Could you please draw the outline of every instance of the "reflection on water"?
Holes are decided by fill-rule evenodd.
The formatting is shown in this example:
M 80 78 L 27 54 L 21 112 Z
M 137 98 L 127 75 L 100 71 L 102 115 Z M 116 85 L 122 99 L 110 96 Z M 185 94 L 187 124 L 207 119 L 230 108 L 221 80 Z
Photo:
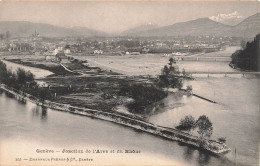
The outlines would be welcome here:
M 41 118 L 42 120 L 46 120 L 47 118 L 47 108 L 46 107 L 42 107 L 42 111 Z
M 31 109 L 32 115 L 32 117 L 41 117 L 42 120 L 45 121 L 47 120 L 47 107 L 37 106 L 36 106 Z

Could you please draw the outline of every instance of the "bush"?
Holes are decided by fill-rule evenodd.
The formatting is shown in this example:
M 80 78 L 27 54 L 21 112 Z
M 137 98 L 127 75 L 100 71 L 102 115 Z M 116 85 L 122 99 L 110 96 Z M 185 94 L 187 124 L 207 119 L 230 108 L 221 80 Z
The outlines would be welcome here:
M 206 149 L 208 146 L 209 145 L 207 140 L 205 138 L 201 137 L 198 139 L 198 143 L 201 148 Z
M 186 91 L 191 92 L 192 90 L 192 85 L 189 85 L 186 87 Z
M 47 99 L 50 99 L 52 96 L 50 92 L 47 88 L 39 88 L 37 89 L 38 93 L 38 96 L 39 98 L 42 102 Z
M 29 83 L 34 82 L 34 76 L 30 71 L 26 71 L 20 68 L 17 69 L 16 73 L 14 73 L 10 70 L 7 70 L 6 66 L 1 60 L 0 62 L 0 79 L 1 83 L 3 83 L 9 86 L 10 87 L 14 88 L 18 90 L 22 87 L 26 85 L 26 83 L 31 82 Z
M 139 113 L 144 113 L 144 109 L 149 105 L 162 99 L 167 96 L 167 92 L 166 94 L 162 89 L 157 88 L 154 86 L 146 86 L 139 84 L 135 84 L 133 85 L 126 85 L 121 88 L 119 92 L 120 96 L 121 95 L 130 97 L 134 99 L 134 101 L 133 103 L 129 103 L 127 106 L 130 110 L 131 111 Z
M 25 71 L 24 69 L 18 68 L 16 73 L 17 77 L 17 80 L 20 85 L 24 85 L 28 82 L 33 82 L 34 80 L 34 75 L 29 71 Z
M 188 116 L 186 116 L 182 119 L 181 119 L 179 124 L 176 128 L 180 130 L 184 130 L 188 131 L 194 128 L 195 126 L 195 118 L 190 115 Z
M 226 138 L 222 137 L 221 137 L 217 139 L 219 140 L 217 141 L 224 143 L 226 142 Z

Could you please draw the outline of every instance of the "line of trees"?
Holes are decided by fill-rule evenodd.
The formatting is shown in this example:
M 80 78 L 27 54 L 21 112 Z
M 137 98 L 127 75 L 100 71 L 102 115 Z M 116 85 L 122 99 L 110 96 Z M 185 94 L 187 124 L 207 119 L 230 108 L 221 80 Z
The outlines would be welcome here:
M 0 63 L 0 82 L 16 89 L 19 90 L 28 83 L 35 83 L 34 79 L 34 75 L 29 71 L 26 71 L 20 68 L 17 69 L 16 73 L 12 72 L 11 70 L 7 70 L 5 63 L 4 64 L 1 60 Z
M 24 69 L 18 68 L 15 73 L 10 70 L 7 70 L 6 64 L 1 61 L 0 62 L 0 83 L 2 83 L 12 88 L 16 91 L 20 91 L 28 93 L 41 100 L 42 102 L 47 99 L 50 99 L 52 95 L 51 94 L 51 93 L 47 88 L 41 87 L 36 83 L 34 76 L 30 71 L 25 71 Z
M 243 50 L 238 50 L 234 53 L 233 53 L 231 57 L 232 59 L 231 64 L 236 68 L 240 68 L 246 70 L 260 71 L 260 34 L 258 34 L 254 39 L 254 41 L 245 43 L 246 42 L 241 42 L 241 47 L 242 45 Z

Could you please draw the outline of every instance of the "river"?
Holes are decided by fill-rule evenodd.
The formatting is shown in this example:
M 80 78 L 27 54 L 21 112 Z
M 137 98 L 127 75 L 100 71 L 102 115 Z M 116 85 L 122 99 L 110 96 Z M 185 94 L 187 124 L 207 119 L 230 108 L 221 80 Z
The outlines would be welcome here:
M 7 163 L 17 164 L 15 158 L 20 157 L 24 159 L 32 157 L 46 157 L 50 156 L 57 157 L 63 156 L 64 157 L 76 156 L 92 158 L 93 160 L 92 164 L 104 163 L 112 165 L 116 164 L 130 164 L 134 162 L 148 165 L 158 165 L 163 163 L 166 165 L 225 165 L 229 166 L 232 163 L 225 157 L 220 157 L 214 156 L 185 145 L 178 142 L 166 140 L 152 135 L 141 132 L 109 122 L 49 109 L 44 109 L 29 102 L 25 103 L 20 102 L 3 92 L 1 92 L 0 97 L 1 112 L 0 121 L 1 157 L 0 155 L 1 166 Z M 51 154 L 37 154 L 35 149 L 53 149 L 56 151 L 62 151 L 62 149 L 97 149 L 120 150 L 130 149 L 141 150 L 141 153 L 135 154 L 71 154 L 63 154 L 59 153 Z M 21 164 L 32 165 L 37 165 L 37 162 L 32 162 L 22 161 Z M 69 163 L 73 165 L 79 164 L 86 165 L 85 161 L 84 163 Z M 42 165 L 51 165 L 47 162 Z
M 253 166 L 259 165 L 259 157 L 260 109 L 259 96 L 260 92 L 259 83 L 259 78 L 248 75 L 244 77 L 231 75 L 226 77 L 210 75 L 209 77 L 198 77 L 194 80 L 185 82 L 185 85 L 192 85 L 194 93 L 215 101 L 219 104 L 211 103 L 193 96 L 182 96 L 170 95 L 162 101 L 165 105 L 157 109 L 157 114 L 150 116 L 147 120 L 156 124 L 173 127 L 177 125 L 180 119 L 186 115 L 192 115 L 196 118 L 203 114 L 207 115 L 213 123 L 213 133 L 212 138 L 226 137 L 228 146 L 233 150 L 229 153 L 221 156 L 215 156 L 178 142 L 166 140 L 155 136 L 118 125 L 113 123 L 49 109 L 44 109 L 29 102 L 25 103 L 20 102 L 2 92 L 0 96 L 0 137 L 1 143 L 0 164 L 9 163 L 13 163 L 17 165 L 15 158 L 20 157 L 24 158 L 35 157 L 60 156 L 67 157 L 71 156 L 71 154 L 62 154 L 58 152 L 53 155 L 47 154 L 37 154 L 35 149 L 53 149 L 56 151 L 60 151 L 65 148 L 70 149 L 94 149 L 123 150 L 128 149 L 141 150 L 141 153 L 135 154 L 126 154 L 122 153 L 108 154 L 72 154 L 73 156 L 77 156 L 93 158 L 92 164 L 130 164 L 135 162 L 141 165 L 158 165 L 163 163 L 163 165 L 187 165 L 198 166 L 202 165 L 209 166 L 221 165 L 226 166 L 243 164 Z M 220 63 L 221 62 L 211 63 L 207 65 L 207 70 L 222 71 L 233 71 L 226 62 Z M 205 70 L 204 64 L 208 62 L 188 62 L 187 66 L 192 70 L 192 64 L 198 70 Z M 21 164 L 25 165 L 37 165 L 37 162 L 32 162 L 22 161 Z M 85 165 L 89 162 L 78 163 L 74 162 L 69 165 Z M 50 165 L 51 163 L 45 162 L 44 165 Z M 236 161 L 235 158 L 235 148 L 236 150 Z
M 34 73 L 34 75 L 36 79 L 45 77 L 49 75 L 53 74 L 53 73 L 47 70 L 33 67 L 25 66 L 11 62 L 4 60 L 0 60 L 3 61 L 6 65 L 7 69 L 13 71 L 11 72 L 16 72 L 17 69 L 20 68 L 24 69 L 26 71 L 30 71 L 33 75 Z
M 235 161 L 235 150 L 236 152 L 236 162 L 254 166 L 259 165 L 260 125 L 260 81 L 259 76 L 251 74 L 246 75 L 238 74 L 232 74 L 225 76 L 222 74 L 210 74 L 209 76 L 206 74 L 194 74 L 195 80 L 184 82 L 184 88 L 188 85 L 192 85 L 193 89 L 193 93 L 217 102 L 217 104 L 209 102 L 193 96 L 170 95 L 162 101 L 165 104 L 159 104 L 163 107 L 157 107 L 157 111 L 158 113 L 148 117 L 148 121 L 164 126 L 175 127 L 185 115 L 192 115 L 196 119 L 202 115 L 207 115 L 213 124 L 213 133 L 212 138 L 217 139 L 221 137 L 225 137 L 227 141 L 227 145 L 233 150 L 225 155 L 229 160 Z M 228 66 L 228 62 L 177 62 L 178 65 L 183 67 L 188 70 L 200 71 L 229 72 L 237 71 Z M 191 132 L 196 133 L 196 130 Z
M 259 155 L 260 125 L 259 121 L 260 117 L 260 103 L 259 105 L 260 93 L 259 85 L 260 80 L 255 78 L 197 78 L 196 80 L 188 82 L 187 84 L 192 85 L 194 93 L 217 102 L 218 104 L 211 103 L 194 96 L 182 96 L 170 95 L 162 101 L 165 105 L 156 109 L 159 113 L 147 118 L 150 122 L 164 126 L 174 127 L 179 123 L 180 119 L 187 115 L 191 115 L 197 119 L 201 115 L 207 115 L 213 124 L 213 133 L 212 138 L 216 139 L 220 137 L 226 137 L 228 146 L 233 150 L 224 156 L 233 161 L 235 157 L 235 148 L 236 150 L 237 162 L 238 162 L 250 165 L 259 165 Z

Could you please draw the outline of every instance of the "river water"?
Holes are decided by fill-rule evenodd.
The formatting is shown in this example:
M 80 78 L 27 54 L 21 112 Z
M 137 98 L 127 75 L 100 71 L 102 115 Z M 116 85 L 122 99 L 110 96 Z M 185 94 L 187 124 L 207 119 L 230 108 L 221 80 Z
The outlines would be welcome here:
M 180 119 L 187 115 L 192 115 L 196 119 L 202 115 L 207 115 L 213 124 L 213 133 L 212 138 L 216 139 L 220 137 L 226 137 L 227 145 L 233 150 L 224 156 L 233 161 L 235 157 L 235 148 L 236 152 L 237 162 L 239 162 L 250 165 L 259 165 L 259 145 L 260 135 L 259 137 L 260 129 L 260 106 L 259 102 L 260 96 L 259 97 L 260 91 L 259 86 L 260 80 L 255 78 L 198 78 L 194 81 L 187 82 L 186 84 L 192 85 L 194 93 L 217 102 L 218 104 L 211 103 L 194 96 L 182 96 L 170 95 L 165 99 L 163 100 L 164 106 L 157 108 L 157 112 L 161 112 L 148 118 L 150 122 L 164 126 L 174 127 L 179 123 Z
M 165 105 L 157 108 L 157 114 L 150 116 L 147 120 L 156 124 L 173 127 L 177 125 L 181 118 L 187 115 L 192 115 L 196 118 L 203 114 L 207 115 L 213 123 L 213 133 L 212 138 L 226 137 L 228 146 L 233 150 L 229 153 L 221 156 L 215 156 L 177 142 L 167 140 L 145 133 L 136 131 L 130 128 L 124 127 L 113 123 L 49 109 L 44 109 L 29 102 L 25 103 L 20 102 L 3 92 L 0 93 L 0 138 L 1 142 L 0 165 L 8 163 L 27 165 L 39 165 L 39 162 L 30 162 L 23 160 L 21 162 L 15 161 L 15 158 L 20 157 L 24 159 L 31 157 L 68 157 L 72 156 L 92 158 L 95 161 L 78 163 L 78 162 L 67 163 L 70 165 L 103 164 L 130 164 L 135 162 L 141 165 L 192 165 L 196 166 L 203 165 L 208 166 L 223 165 L 230 166 L 238 164 L 254 166 L 259 165 L 259 157 L 260 109 L 259 96 L 260 92 L 259 83 L 259 79 L 254 76 L 230 75 L 226 77 L 219 75 L 211 75 L 208 77 L 204 75 L 192 81 L 185 82 L 185 85 L 192 85 L 194 93 L 210 99 L 216 101 L 217 104 L 211 103 L 193 96 L 182 96 L 170 95 L 162 101 Z M 141 153 L 135 154 L 114 153 L 102 154 L 66 154 L 59 152 L 52 154 L 41 154 L 35 153 L 36 149 L 47 149 L 58 151 L 62 151 L 62 149 L 97 149 L 120 150 L 130 149 L 137 150 L 141 150 Z M 226 62 L 206 63 L 208 62 L 183 62 L 180 64 L 191 69 L 193 65 L 198 70 L 206 69 L 203 64 L 207 64 L 207 70 L 222 71 L 233 71 Z M 59 162 L 54 163 L 44 162 L 43 165 L 60 164 Z M 236 150 L 236 160 L 235 157 L 235 148 Z
M 47 70 L 43 69 L 35 68 L 36 67 L 22 66 L 22 65 L 7 61 L 3 60 L 2 60 L 6 65 L 7 69 L 13 71 L 11 72 L 16 72 L 17 69 L 20 68 L 24 69 L 26 71 L 30 71 L 33 75 L 34 73 L 34 75 L 36 79 L 45 77 L 49 75 L 53 74 L 53 73 Z
M 0 120 L 1 155 L 0 162 L 3 166 L 6 163 L 11 163 L 16 165 L 20 163 L 28 165 L 40 165 L 36 162 L 30 162 L 24 161 L 16 163 L 15 158 L 20 157 L 24 159 L 32 157 L 65 157 L 76 156 L 92 158 L 93 160 L 92 164 L 104 163 L 112 165 L 116 163 L 119 164 L 130 164 L 136 162 L 140 165 L 144 164 L 149 165 L 157 165 L 161 164 L 170 165 L 228 165 L 233 164 L 225 157 L 217 157 L 187 146 L 177 142 L 165 140 L 161 138 L 148 134 L 136 131 L 130 128 L 124 127 L 113 123 L 81 116 L 49 109 L 44 109 L 29 102 L 25 103 L 20 102 L 1 91 L 0 96 L 1 113 Z M 141 153 L 135 154 L 63 154 L 59 153 L 51 154 L 37 154 L 35 149 L 52 149 L 56 151 L 62 151 L 62 149 L 87 149 L 91 150 L 96 149 L 121 150 L 130 149 L 141 150 Z M 86 165 L 86 162 L 82 163 L 73 162 L 68 165 L 75 165 L 79 164 Z M 42 165 L 51 165 L 47 162 Z
M 259 156 L 260 142 L 260 78 L 255 75 L 229 74 L 231 75 L 217 74 L 195 74 L 195 80 L 189 81 L 185 81 L 184 88 L 188 85 L 192 85 L 193 89 L 193 93 L 211 100 L 217 102 L 217 104 L 212 103 L 194 96 L 170 95 L 162 101 L 161 107 L 156 107 L 158 113 L 148 117 L 148 121 L 164 126 L 175 127 L 185 115 L 192 115 L 196 119 L 202 115 L 207 115 L 213 124 L 213 133 L 212 138 L 217 139 L 220 137 L 225 137 L 227 141 L 227 145 L 233 150 L 224 156 L 234 162 L 236 154 L 236 162 L 254 166 L 260 164 Z M 183 67 L 189 71 L 203 71 L 226 72 L 233 72 L 237 71 L 228 66 L 228 62 L 177 62 L 179 66 Z M 219 54 L 225 56 L 226 52 Z M 219 55 L 216 53 L 211 53 L 211 57 L 214 54 Z M 195 134 L 196 134 L 196 131 L 191 131 Z

